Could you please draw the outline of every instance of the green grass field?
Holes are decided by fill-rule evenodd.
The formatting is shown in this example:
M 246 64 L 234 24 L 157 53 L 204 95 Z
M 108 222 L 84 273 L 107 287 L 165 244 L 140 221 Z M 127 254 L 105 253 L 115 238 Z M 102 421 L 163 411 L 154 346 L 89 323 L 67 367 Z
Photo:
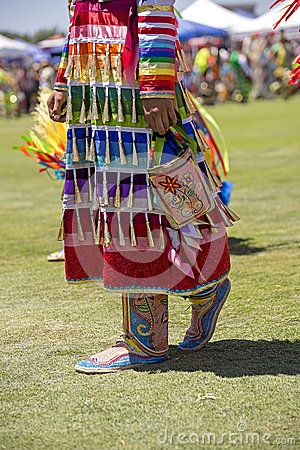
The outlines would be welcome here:
M 240 105 L 226 105 L 210 109 L 224 131 L 231 153 L 232 170 L 230 176 L 235 185 L 231 206 L 243 219 L 230 232 L 233 268 L 232 273 L 233 288 L 231 296 L 223 309 L 213 341 L 201 352 L 184 354 L 175 349 L 188 324 L 190 312 L 185 301 L 171 297 L 170 326 L 171 360 L 161 366 L 103 376 L 86 376 L 75 373 L 73 366 L 78 359 L 110 346 L 121 333 L 121 300 L 95 286 L 69 286 L 65 284 L 62 263 L 46 263 L 46 254 L 60 247 L 55 241 L 60 217 L 60 183 L 49 181 L 47 175 L 39 175 L 36 165 L 12 148 L 19 140 L 19 136 L 32 123 L 30 118 L 12 121 L 0 121 L 1 221 L 0 225 L 1 265 L 0 289 L 2 294 L 0 325 L 1 332 L 0 449 L 81 449 L 92 450 L 96 449 L 217 448 L 253 448 L 257 449 L 299 447 L 299 358 L 298 322 L 300 234 L 299 219 L 300 133 L 299 122 L 300 96 L 287 102 L 278 100 Z

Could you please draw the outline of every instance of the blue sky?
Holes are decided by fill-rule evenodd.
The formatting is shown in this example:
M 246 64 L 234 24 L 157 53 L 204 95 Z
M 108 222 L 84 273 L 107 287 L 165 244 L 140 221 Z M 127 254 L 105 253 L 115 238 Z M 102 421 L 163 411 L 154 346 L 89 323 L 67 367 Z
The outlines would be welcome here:
M 67 0 L 13 0 L 9 1 L 5 0 L 0 0 L 1 5 L 0 6 L 0 31 L 22 32 L 32 33 L 43 28 L 48 28 L 53 26 L 57 26 L 62 29 L 66 30 L 68 25 L 67 8 Z M 190 4 L 195 0 L 177 0 L 176 6 L 180 9 Z
M 32 33 L 43 28 L 55 26 L 57 25 L 59 28 L 66 29 L 68 25 L 67 12 L 67 0 L 13 0 L 9 1 L 5 0 L 0 0 L 0 31 L 25 32 Z M 192 3 L 192 0 L 177 0 L 178 7 L 186 6 L 187 4 Z
M 43 28 L 55 26 L 66 30 L 68 25 L 67 8 L 67 0 L 14 0 L 8 1 L 0 0 L 0 30 L 16 32 L 25 32 L 32 33 Z

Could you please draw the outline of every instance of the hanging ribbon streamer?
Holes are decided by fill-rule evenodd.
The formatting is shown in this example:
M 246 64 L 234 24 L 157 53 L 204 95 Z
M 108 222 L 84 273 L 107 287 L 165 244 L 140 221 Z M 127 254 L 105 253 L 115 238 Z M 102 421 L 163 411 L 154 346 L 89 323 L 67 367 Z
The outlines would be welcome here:
M 194 116 L 195 121 L 199 124 L 199 119 L 197 119 L 197 114 L 198 112 L 201 124 L 201 120 L 207 130 L 210 139 L 218 156 L 222 166 L 225 175 L 227 175 L 230 169 L 229 160 L 229 154 L 225 139 L 223 134 L 219 126 L 212 116 L 208 113 L 204 107 L 193 97 L 191 93 L 187 93 L 194 104 L 196 108 L 196 112 Z M 217 144 L 205 121 L 211 125 L 215 131 L 220 143 L 219 147 Z

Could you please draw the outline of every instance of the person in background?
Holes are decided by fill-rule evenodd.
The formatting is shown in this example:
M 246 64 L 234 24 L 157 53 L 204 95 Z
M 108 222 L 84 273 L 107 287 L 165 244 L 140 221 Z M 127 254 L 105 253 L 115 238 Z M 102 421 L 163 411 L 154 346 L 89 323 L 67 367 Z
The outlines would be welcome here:
M 252 82 L 252 72 L 246 55 L 241 51 L 239 44 L 237 49 L 232 51 L 230 58 L 230 63 L 236 79 L 236 89 L 234 93 L 234 100 L 240 103 L 244 103 L 248 102 L 251 90 Z
M 40 64 L 39 88 L 40 89 L 51 89 L 54 83 L 56 75 L 55 70 L 52 64 L 51 64 L 47 61 L 42 61 Z
M 265 77 L 263 61 L 264 53 L 266 46 L 266 40 L 262 35 L 258 34 L 253 34 L 246 56 L 248 57 L 250 68 L 251 66 L 252 90 L 252 98 L 257 99 L 263 98 L 264 88 L 264 77 Z

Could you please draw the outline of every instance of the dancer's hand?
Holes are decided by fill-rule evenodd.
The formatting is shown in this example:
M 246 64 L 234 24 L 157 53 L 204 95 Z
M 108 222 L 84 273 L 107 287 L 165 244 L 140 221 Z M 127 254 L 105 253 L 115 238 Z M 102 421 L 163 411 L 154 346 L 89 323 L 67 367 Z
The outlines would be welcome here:
M 50 117 L 54 122 L 65 122 L 66 120 L 66 115 L 63 109 L 67 101 L 67 96 L 68 96 L 67 92 L 63 91 L 53 91 L 53 92 L 50 96 L 47 103 Z
M 142 100 L 145 119 L 150 128 L 155 132 L 163 136 L 169 129 L 171 125 L 175 125 L 177 121 L 176 111 L 174 104 L 174 100 L 170 99 L 162 99 L 148 98 Z

